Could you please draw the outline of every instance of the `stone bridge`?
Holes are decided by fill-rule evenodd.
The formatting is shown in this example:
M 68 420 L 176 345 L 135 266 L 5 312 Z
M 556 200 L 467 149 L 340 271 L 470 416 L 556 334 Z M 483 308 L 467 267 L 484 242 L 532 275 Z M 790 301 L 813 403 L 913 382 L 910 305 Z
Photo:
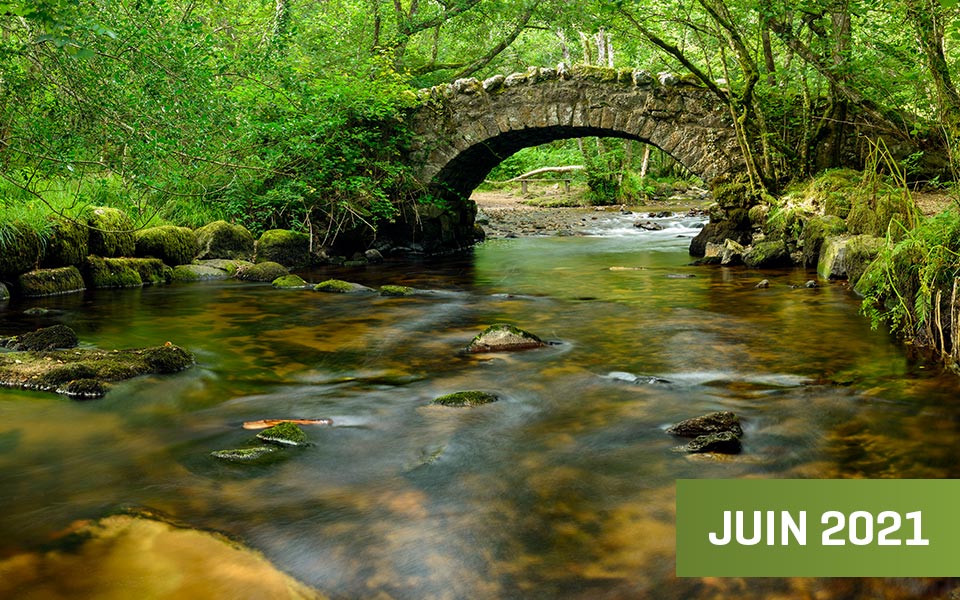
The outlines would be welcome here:
M 424 240 L 440 234 L 445 245 L 472 242 L 475 207 L 465 201 L 495 166 L 519 150 L 556 140 L 593 136 L 632 139 L 654 145 L 669 154 L 708 183 L 719 175 L 742 172 L 745 168 L 728 110 L 710 91 L 667 74 L 656 79 L 645 72 L 579 66 L 569 70 L 561 65 L 557 70 L 532 67 L 526 72 L 484 80 L 468 79 L 420 91 L 421 105 L 409 118 L 416 140 L 408 158 L 422 184 L 434 195 L 444 198 L 454 210 L 445 215 L 439 231 L 424 231 Z M 435 217 L 441 215 L 417 215 L 418 220 Z

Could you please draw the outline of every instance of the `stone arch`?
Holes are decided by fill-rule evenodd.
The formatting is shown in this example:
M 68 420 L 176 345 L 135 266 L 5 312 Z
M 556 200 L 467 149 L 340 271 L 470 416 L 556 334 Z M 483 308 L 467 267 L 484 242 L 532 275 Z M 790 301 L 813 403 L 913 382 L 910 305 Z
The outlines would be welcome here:
M 472 78 L 421 91 L 422 106 L 413 114 L 411 123 L 417 140 L 410 157 L 421 183 L 449 199 L 465 199 L 498 163 L 521 149 L 560 139 L 597 136 L 635 139 L 662 149 L 707 183 L 721 175 L 744 172 L 745 166 L 727 108 L 709 91 L 667 75 L 658 80 L 641 71 L 622 71 L 591 67 L 575 67 L 571 72 L 562 67 L 557 70 L 532 68 L 525 73 L 494 77 L 482 82 Z

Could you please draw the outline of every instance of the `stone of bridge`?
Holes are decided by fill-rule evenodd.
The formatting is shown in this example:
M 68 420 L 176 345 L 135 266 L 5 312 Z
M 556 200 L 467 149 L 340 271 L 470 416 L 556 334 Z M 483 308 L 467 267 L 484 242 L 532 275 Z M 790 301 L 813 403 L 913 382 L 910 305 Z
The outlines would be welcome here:
M 562 64 L 557 70 L 532 67 L 526 72 L 483 80 L 465 79 L 419 92 L 422 105 L 410 117 L 416 141 L 408 158 L 420 182 L 447 199 L 466 199 L 496 165 L 519 150 L 559 139 L 599 136 L 632 139 L 652 144 L 666 152 L 708 183 L 719 175 L 743 172 L 745 168 L 728 109 L 710 91 L 671 75 L 652 76 L 644 72 L 579 66 L 568 70 Z

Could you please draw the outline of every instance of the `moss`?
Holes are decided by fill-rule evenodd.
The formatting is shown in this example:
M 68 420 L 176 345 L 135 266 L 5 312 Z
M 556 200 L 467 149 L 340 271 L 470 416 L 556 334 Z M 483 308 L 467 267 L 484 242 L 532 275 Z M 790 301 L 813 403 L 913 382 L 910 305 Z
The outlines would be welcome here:
M 255 240 L 252 234 L 243 226 L 222 221 L 216 221 L 198 229 L 196 233 L 199 248 L 198 259 L 249 259 L 253 256 L 255 247 Z
M 198 243 L 196 234 L 190 228 L 171 226 L 160 226 L 137 231 L 135 235 L 136 247 L 135 251 L 137 257 L 151 257 L 159 259 L 166 264 L 175 266 L 190 263 L 198 252 Z
M 731 178 L 721 176 L 714 179 L 711 183 L 711 193 L 714 200 L 720 207 L 726 210 L 740 208 L 744 209 L 756 203 L 756 195 L 752 192 L 748 182 L 739 177 Z
M 231 462 L 244 463 L 253 463 L 260 462 L 266 458 L 273 458 L 273 455 L 279 451 L 275 446 L 255 446 L 255 447 L 221 450 L 211 452 L 211 456 L 218 459 Z
M 178 282 L 187 282 L 208 280 L 225 279 L 229 278 L 230 274 L 225 270 L 203 265 L 192 265 L 178 265 L 172 269 L 171 280 Z
M 128 266 L 140 275 L 142 283 L 146 285 L 169 283 L 172 279 L 173 270 L 159 259 L 153 258 L 126 258 L 114 260 L 121 260 Z
M 103 257 L 129 257 L 134 255 L 136 245 L 134 235 L 135 225 L 127 214 L 117 209 L 105 207 L 91 207 L 86 211 L 87 223 L 89 228 L 88 249 L 91 254 Z
M 236 275 L 237 279 L 248 281 L 267 282 L 271 282 L 278 278 L 289 274 L 288 269 L 282 265 L 274 262 L 262 262 L 255 264 L 241 267 L 237 269 Z
M 618 73 L 617 69 L 588 65 L 577 65 L 572 68 L 573 76 L 580 79 L 592 80 L 606 83 L 610 83 L 618 81 Z
M 496 395 L 480 391 L 462 391 L 438 397 L 433 400 L 434 404 L 451 407 L 469 407 L 478 406 L 491 403 L 499 400 Z
M 69 327 L 59 324 L 10 338 L 6 343 L 6 347 L 16 351 L 42 351 L 60 348 L 75 348 L 78 344 L 78 338 L 75 332 Z
M 369 292 L 373 290 L 365 286 L 358 284 L 341 280 L 331 279 L 319 283 L 312 288 L 316 291 L 331 293 L 346 293 Z
M 296 424 L 289 422 L 283 422 L 259 432 L 256 437 L 261 440 L 276 444 L 290 446 L 301 446 L 308 445 L 308 439 L 304 431 Z
M 743 254 L 743 263 L 749 267 L 756 268 L 773 268 L 785 266 L 790 266 L 792 263 L 790 255 L 782 239 L 762 242 L 753 245 L 748 251 Z
M 520 350 L 542 347 L 546 345 L 539 337 L 512 325 L 506 324 L 495 324 L 486 329 L 472 340 L 467 350 L 474 353 Z
M 853 234 L 868 234 L 873 235 L 878 229 L 878 220 L 876 212 L 869 207 L 865 202 L 858 202 L 852 207 L 846 220 L 848 231 Z
M 846 269 L 848 281 L 855 287 L 869 266 L 879 255 L 885 244 L 885 240 L 872 236 L 862 235 L 849 239 L 846 248 Z
M 83 276 L 88 288 L 98 289 L 105 288 L 139 287 L 143 285 L 143 280 L 139 272 L 131 263 L 130 259 L 118 259 L 100 258 L 96 256 L 88 256 L 85 261 L 82 270 Z
M 309 284 L 303 279 L 297 275 L 285 275 L 287 276 L 279 277 L 272 282 L 272 287 L 280 289 L 301 289 L 306 288 Z
M 0 223 L 0 275 L 15 275 L 29 271 L 38 265 L 41 255 L 41 240 L 35 231 L 25 224 L 17 222 L 10 223 Z
M 78 268 L 72 266 L 53 269 L 42 269 L 22 274 L 18 279 L 19 290 L 22 295 L 28 297 L 35 297 L 59 295 L 82 291 L 86 288 Z
M 58 267 L 74 265 L 79 265 L 89 253 L 88 246 L 89 231 L 86 225 L 76 220 L 55 215 L 50 217 L 51 225 L 47 236 L 46 247 L 43 253 L 42 265 L 46 267 Z
M 742 450 L 742 443 L 739 437 L 730 431 L 699 436 L 682 448 L 688 453 L 706 453 L 739 454 Z
M 819 259 L 821 249 L 824 239 L 829 236 L 835 236 L 846 232 L 846 222 L 838 216 L 830 215 L 816 217 L 810 217 L 805 223 L 801 234 L 803 267 L 815 267 Z
M 416 289 L 406 286 L 388 285 L 380 286 L 380 292 L 381 296 L 396 297 L 410 296 L 416 293 Z
M 730 411 L 719 411 L 684 420 L 670 427 L 665 431 L 669 434 L 684 437 L 694 437 L 723 432 L 731 432 L 738 436 L 744 435 L 739 416 Z
M 302 268 L 310 265 L 312 261 L 309 248 L 311 240 L 307 234 L 286 230 L 275 229 L 265 231 L 256 243 L 256 262 L 275 262 L 291 268 Z
M 194 364 L 193 355 L 177 346 L 168 345 L 163 347 L 107 351 L 92 349 L 74 349 L 37 352 L 13 352 L 0 354 L 0 385 L 36 390 L 56 392 L 78 397 L 99 397 L 105 393 L 108 383 L 119 381 L 150 373 L 165 374 L 180 371 Z M 98 389 L 102 392 L 94 395 L 90 391 Z
M 207 259 L 199 261 L 199 266 L 210 267 L 221 270 L 227 273 L 228 276 L 235 276 L 238 269 L 243 266 L 252 266 L 254 263 L 248 261 L 231 259 Z

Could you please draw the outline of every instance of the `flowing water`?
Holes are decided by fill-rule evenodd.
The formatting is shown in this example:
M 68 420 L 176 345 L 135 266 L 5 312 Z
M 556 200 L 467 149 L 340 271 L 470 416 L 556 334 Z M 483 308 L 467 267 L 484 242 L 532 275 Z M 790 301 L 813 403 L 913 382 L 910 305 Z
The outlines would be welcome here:
M 806 290 L 804 271 L 763 272 L 771 288 L 755 289 L 762 274 L 747 269 L 687 267 L 692 222 L 668 218 L 664 232 L 644 232 L 632 228 L 628 217 L 610 216 L 588 237 L 500 239 L 481 244 L 469 255 L 426 262 L 308 273 L 313 282 L 332 276 L 364 283 L 409 285 L 429 292 L 406 298 L 274 290 L 269 286 L 232 281 L 89 293 L 0 307 L 0 336 L 61 321 L 77 330 L 84 344 L 107 348 L 177 343 L 197 354 L 198 366 L 178 375 L 139 378 L 117 386 L 102 400 L 76 403 L 54 395 L 0 389 L 0 559 L 39 548 L 77 519 L 94 519 L 128 508 L 145 508 L 197 527 L 224 532 L 261 551 L 280 568 L 334 598 L 908 598 L 946 593 L 956 582 L 905 580 L 678 579 L 674 576 L 675 480 L 682 478 L 960 477 L 960 383 L 908 361 L 900 347 L 858 315 L 858 303 L 841 283 Z M 313 446 L 285 451 L 285 460 L 260 467 L 219 463 L 209 452 L 248 445 L 253 433 L 239 427 L 245 419 L 332 417 L 333 427 L 305 427 Z M 663 432 L 672 422 L 716 410 L 734 410 L 745 422 L 744 452 L 723 460 L 675 452 L 680 442 Z M 555 343 L 545 349 L 505 355 L 468 355 L 461 352 L 475 334 L 494 322 L 513 322 Z M 471 410 L 430 406 L 434 396 L 472 388 L 494 392 L 501 401 Z M 45 317 L 27 317 L 22 310 L 35 305 L 52 309 Z

